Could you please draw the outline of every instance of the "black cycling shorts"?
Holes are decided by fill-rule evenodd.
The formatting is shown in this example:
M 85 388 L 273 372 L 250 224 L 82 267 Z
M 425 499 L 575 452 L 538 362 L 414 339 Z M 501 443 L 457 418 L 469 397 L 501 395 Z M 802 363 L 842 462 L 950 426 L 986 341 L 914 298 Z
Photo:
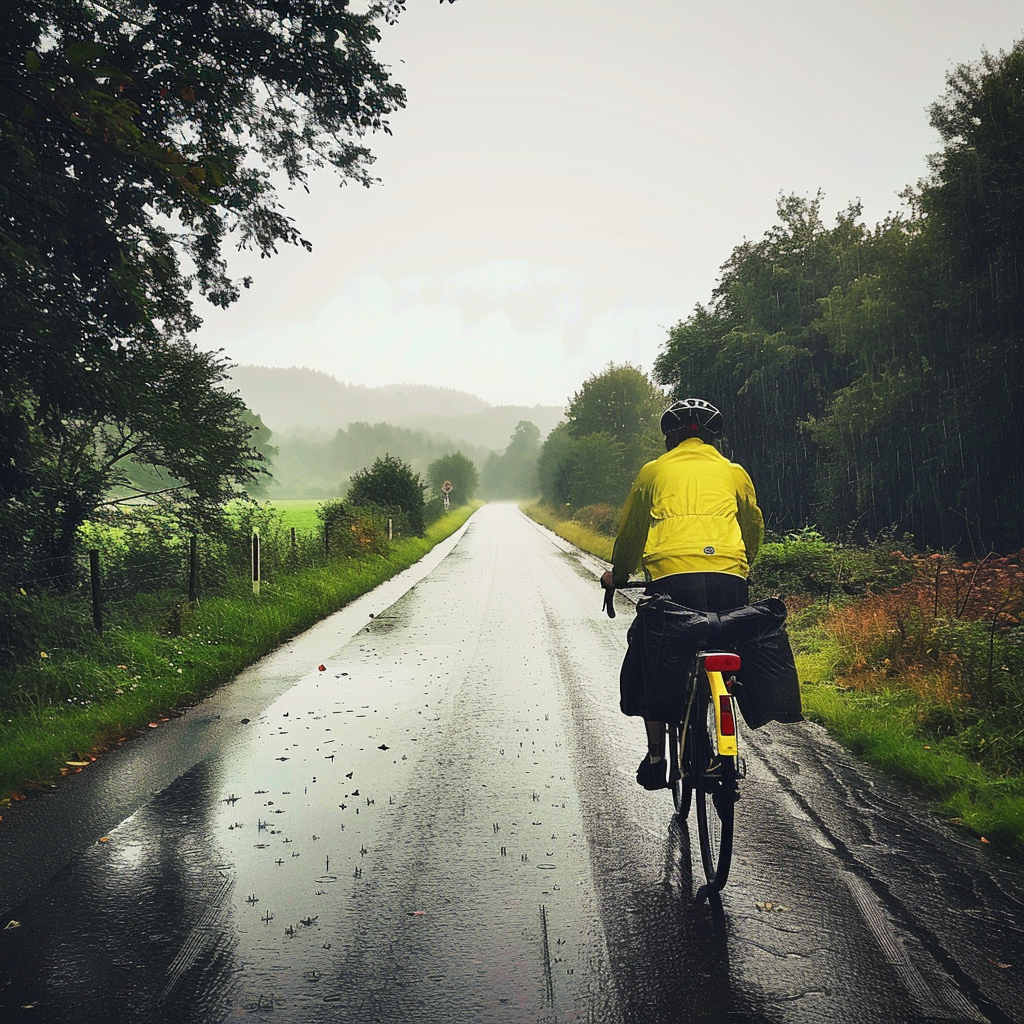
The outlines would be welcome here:
M 747 581 L 739 576 L 716 572 L 694 572 L 668 575 L 648 583 L 645 594 L 665 594 L 676 604 L 702 611 L 721 612 L 749 604 L 749 591 Z

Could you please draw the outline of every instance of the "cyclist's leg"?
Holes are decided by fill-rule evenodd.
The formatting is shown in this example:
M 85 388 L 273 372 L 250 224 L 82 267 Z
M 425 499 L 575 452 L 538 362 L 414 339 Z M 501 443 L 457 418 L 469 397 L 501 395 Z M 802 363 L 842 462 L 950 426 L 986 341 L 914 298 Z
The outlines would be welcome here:
M 685 740 L 686 727 L 682 723 L 669 726 L 669 747 L 667 753 L 669 761 L 669 777 L 675 809 L 679 818 L 685 821 L 690 811 L 692 792 L 692 773 L 687 763 L 690 756 L 690 751 Z
M 647 720 L 645 724 L 648 748 L 648 753 L 637 768 L 637 782 L 646 789 L 651 790 L 666 788 L 671 784 L 667 774 L 668 763 L 665 746 L 666 724 L 661 722 Z
M 665 749 L 665 722 L 645 721 L 645 725 L 648 745 L 648 751 L 651 756 L 659 759 L 664 757 Z

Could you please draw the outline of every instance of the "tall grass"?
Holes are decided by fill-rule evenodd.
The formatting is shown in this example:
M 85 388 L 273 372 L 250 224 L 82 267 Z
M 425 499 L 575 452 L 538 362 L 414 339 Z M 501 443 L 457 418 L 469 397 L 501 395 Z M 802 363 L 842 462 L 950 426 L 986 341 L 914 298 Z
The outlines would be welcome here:
M 900 583 L 818 609 L 794 634 L 806 683 L 804 701 L 806 714 L 824 723 L 841 741 L 873 763 L 917 786 L 943 815 L 991 841 L 1024 853 L 1024 630 L 1021 626 L 1024 586 L 1019 560 L 990 557 L 976 563 L 960 563 L 946 555 L 905 555 L 896 550 L 891 557 L 901 565 Z

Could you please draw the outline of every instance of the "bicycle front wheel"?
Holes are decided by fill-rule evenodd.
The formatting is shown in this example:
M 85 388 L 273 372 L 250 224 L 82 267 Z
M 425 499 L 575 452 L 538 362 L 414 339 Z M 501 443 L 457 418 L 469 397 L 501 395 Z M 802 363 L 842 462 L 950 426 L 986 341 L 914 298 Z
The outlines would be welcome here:
M 701 673 L 693 716 L 690 724 L 693 780 L 693 786 L 696 797 L 696 814 L 702 862 L 709 890 L 720 891 L 727 881 L 732 855 L 735 805 L 737 790 L 736 757 L 720 755 L 714 707 L 707 677 Z

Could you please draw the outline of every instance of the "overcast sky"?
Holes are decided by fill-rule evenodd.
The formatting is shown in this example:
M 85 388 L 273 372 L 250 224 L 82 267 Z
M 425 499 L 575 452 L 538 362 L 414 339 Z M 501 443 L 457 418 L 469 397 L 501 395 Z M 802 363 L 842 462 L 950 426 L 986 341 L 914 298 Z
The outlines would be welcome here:
M 825 194 L 826 219 L 859 198 L 869 225 L 901 207 L 898 192 L 924 175 L 926 155 L 940 148 L 925 109 L 944 92 L 945 74 L 957 64 L 1010 47 L 1024 32 L 1024 6 L 1007 0 L 554 0 L 413 0 L 398 26 L 386 27 L 380 52 L 408 93 L 408 106 L 391 118 L 393 136 L 371 137 L 380 185 L 368 190 L 318 176 L 310 194 L 286 193 L 286 207 L 313 245 L 312 253 L 292 248 L 268 261 L 236 256 L 231 271 L 254 275 L 255 285 L 226 313 L 202 303 L 201 348 L 223 349 L 235 363 L 311 367 L 358 385 L 422 383 L 466 390 L 494 404 L 564 404 L 584 380 L 614 360 L 650 370 L 670 327 L 708 299 L 722 263 L 744 238 L 758 238 L 773 222 L 779 193 Z

